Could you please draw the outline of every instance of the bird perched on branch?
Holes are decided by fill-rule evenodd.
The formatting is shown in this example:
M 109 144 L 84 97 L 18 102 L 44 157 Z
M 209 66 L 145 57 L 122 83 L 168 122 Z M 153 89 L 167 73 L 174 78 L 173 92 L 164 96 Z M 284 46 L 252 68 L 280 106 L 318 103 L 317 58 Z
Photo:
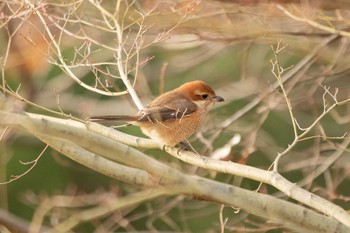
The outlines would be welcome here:
M 214 91 L 209 85 L 202 81 L 197 80 L 197 81 L 188 82 L 177 88 L 161 95 L 155 99 L 146 107 L 133 116 L 123 115 L 97 116 L 91 117 L 90 121 L 96 122 L 117 121 L 126 122 L 140 127 L 143 133 L 152 139 L 164 145 L 174 146 L 180 142 L 184 142 L 191 136 L 199 130 L 207 114 L 216 102 L 221 102 L 225 100 L 220 96 L 217 96 Z

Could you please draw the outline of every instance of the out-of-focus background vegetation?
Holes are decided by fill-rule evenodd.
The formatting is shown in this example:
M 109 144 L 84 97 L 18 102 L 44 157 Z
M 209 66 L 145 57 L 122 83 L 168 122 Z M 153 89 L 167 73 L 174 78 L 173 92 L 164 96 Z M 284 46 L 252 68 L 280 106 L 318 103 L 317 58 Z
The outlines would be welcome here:
M 349 50 L 350 4 L 345 1 L 159 1 L 120 1 L 120 10 L 114 17 L 122 22 L 125 71 L 144 105 L 160 94 L 191 80 L 204 80 L 214 88 L 217 94 L 225 98 L 225 103 L 216 105 L 201 133 L 191 139 L 192 146 L 200 153 L 207 155 L 224 145 L 236 134 L 241 135 L 242 141 L 233 147 L 227 159 L 267 170 L 279 152 L 284 151 L 295 138 L 292 122 L 284 96 L 272 71 L 273 50 L 278 44 L 287 46 L 278 54 L 280 65 L 287 69 L 282 77 L 297 125 L 298 133 L 312 124 L 335 101 L 330 94 L 336 94 L 337 101 L 348 100 L 350 87 L 350 63 Z M 30 6 L 31 1 L 2 1 L 0 5 L 0 55 L 2 91 L 9 90 L 19 95 L 6 93 L 14 103 L 11 108 L 18 112 L 25 111 L 57 116 L 46 109 L 65 113 L 83 119 L 93 115 L 118 114 L 135 114 L 138 110 L 129 95 L 111 96 L 95 93 L 97 89 L 107 92 L 117 92 L 127 90 L 119 77 L 116 60 L 117 35 L 91 1 L 47 1 Z M 0 186 L 0 208 L 29 222 L 41 214 L 46 214 L 44 225 L 58 222 L 62 211 L 78 211 L 65 208 L 68 196 L 79 196 L 81 209 L 100 202 L 107 198 L 115 198 L 129 194 L 139 188 L 110 178 L 93 171 L 68 159 L 32 136 L 12 128 L 1 135 L 0 150 L 0 182 L 8 182 L 18 174 L 23 177 Z M 280 162 L 280 171 L 286 178 L 302 187 L 335 203 L 345 209 L 350 209 L 349 155 L 345 141 L 349 127 L 349 104 L 342 104 L 324 116 L 310 131 L 308 140 L 300 141 Z M 182 196 L 171 196 L 157 199 L 80 225 L 75 232 L 220 232 L 220 205 L 192 200 Z M 188 173 L 211 178 L 251 190 L 258 189 L 259 182 L 228 175 L 215 173 L 188 165 L 158 150 L 146 150 L 147 154 Z M 280 226 L 228 207 L 224 209 L 223 215 L 227 220 L 225 232 L 280 232 Z M 113 15 L 117 4 L 113 1 L 101 1 L 101 6 Z M 144 137 L 136 126 L 117 128 L 129 134 Z M 263 184 L 259 192 L 282 196 L 273 188 Z M 75 81 L 67 70 L 71 71 L 78 79 L 95 89 L 90 91 Z M 225 125 L 238 111 L 243 114 Z M 51 209 L 51 205 L 61 203 L 63 208 Z M 253 105 L 249 111 L 243 111 L 247 105 Z M 337 158 L 333 152 L 343 150 Z M 211 140 L 219 129 L 220 135 Z M 41 11 L 42 20 L 35 11 Z M 320 174 L 314 175 L 323 165 Z M 32 170 L 23 175 L 33 165 Z

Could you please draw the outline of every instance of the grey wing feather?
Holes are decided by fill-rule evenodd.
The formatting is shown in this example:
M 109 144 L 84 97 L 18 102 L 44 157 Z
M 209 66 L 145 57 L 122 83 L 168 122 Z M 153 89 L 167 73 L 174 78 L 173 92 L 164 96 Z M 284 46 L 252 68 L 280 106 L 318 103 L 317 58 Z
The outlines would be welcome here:
M 142 116 L 136 121 L 150 121 L 154 122 L 161 121 L 167 121 L 179 119 L 188 116 L 192 113 L 196 111 L 197 107 L 194 103 L 185 98 L 181 98 L 170 102 L 169 103 L 162 106 L 158 105 L 151 105 L 149 106 L 145 109 L 141 111 Z

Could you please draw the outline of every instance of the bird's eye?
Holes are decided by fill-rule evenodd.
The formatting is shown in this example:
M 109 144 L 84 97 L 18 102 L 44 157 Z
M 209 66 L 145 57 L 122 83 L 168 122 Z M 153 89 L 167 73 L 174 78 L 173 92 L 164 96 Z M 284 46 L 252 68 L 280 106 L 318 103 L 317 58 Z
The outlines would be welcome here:
M 208 95 L 206 94 L 202 94 L 201 97 L 203 99 L 207 99 Z

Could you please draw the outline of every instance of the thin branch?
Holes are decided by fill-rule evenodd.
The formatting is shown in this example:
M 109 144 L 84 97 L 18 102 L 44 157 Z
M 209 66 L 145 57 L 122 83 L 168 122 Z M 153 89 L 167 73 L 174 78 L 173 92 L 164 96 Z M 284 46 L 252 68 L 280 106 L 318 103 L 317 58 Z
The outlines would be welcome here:
M 142 103 L 139 98 L 125 71 L 125 67 L 123 61 L 124 40 L 123 35 L 123 30 L 124 30 L 118 21 L 118 17 L 115 16 L 111 14 L 98 3 L 95 1 L 89 0 L 90 3 L 100 11 L 105 20 L 104 20 L 110 29 L 114 29 L 117 37 L 116 48 L 116 61 L 118 69 L 119 74 L 130 95 L 138 109 L 140 110 L 144 108 Z M 119 12 L 121 1 L 118 1 L 116 5 L 116 12 Z M 110 19 L 113 23 L 113 25 L 112 26 L 109 22 Z
M 80 85 L 88 90 L 104 95 L 111 96 L 119 96 L 124 94 L 124 93 L 105 91 L 98 89 L 90 86 L 80 80 L 67 65 L 66 63 L 59 44 L 56 40 L 53 34 L 49 28 L 48 29 L 47 24 L 40 10 L 36 9 L 35 5 L 30 1 L 29 0 L 25 0 L 26 4 L 31 7 L 31 8 L 39 18 L 42 24 L 45 28 L 46 32 L 50 39 L 50 41 L 54 48 L 58 59 L 60 63 L 63 68 L 63 71 L 69 75 L 69 77 L 70 77 Z
M 154 199 L 161 196 L 168 195 L 172 193 L 169 188 L 158 187 L 156 188 L 148 189 L 140 191 L 131 195 L 130 195 L 112 200 L 110 200 L 102 205 L 92 208 L 85 210 L 79 211 L 78 213 L 71 215 L 71 216 L 55 226 L 50 230 L 45 233 L 57 233 L 61 232 L 64 233 L 69 231 L 79 224 L 91 221 L 97 218 L 102 217 L 117 211 L 118 210 L 131 206 L 136 205 L 140 203 Z
M 350 32 L 349 32 L 324 25 L 310 19 L 298 16 L 287 10 L 286 8 L 279 4 L 277 4 L 277 8 L 284 12 L 286 15 L 290 17 L 294 20 L 306 23 L 315 28 L 320 29 L 324 31 L 328 32 L 332 34 L 348 37 L 350 37 Z
M 264 99 L 271 94 L 275 92 L 275 90 L 279 87 L 279 83 L 276 81 L 271 87 L 264 91 L 247 104 L 242 108 L 230 117 L 217 126 L 216 128 L 222 129 L 226 128 L 257 106 Z M 328 37 L 319 43 L 311 52 L 295 65 L 294 65 L 292 69 L 281 78 L 286 82 L 293 78 L 297 73 L 305 67 L 309 65 L 310 62 L 313 62 L 314 59 L 323 48 L 327 45 L 334 41 L 338 37 L 334 35 Z
M 11 177 L 8 181 L 2 182 L 0 182 L 0 186 L 3 185 L 8 184 L 19 179 L 23 177 L 27 174 L 35 167 L 39 160 L 42 156 L 48 147 L 48 145 L 46 145 L 42 151 L 37 157 L 37 158 L 31 161 L 24 162 L 20 161 L 21 164 L 24 165 L 30 165 L 30 167 L 24 172 L 18 175 L 11 175 Z
M 302 128 L 298 123 L 293 113 L 291 104 L 283 86 L 283 82 L 281 80 L 281 76 L 284 70 L 279 64 L 278 59 L 278 54 L 284 47 L 277 46 L 276 50 L 274 50 L 275 60 L 271 62 L 272 64 L 272 71 L 274 75 L 278 81 L 284 97 L 286 101 L 288 110 L 292 121 L 292 126 L 294 133 L 294 139 L 292 143 L 288 145 L 288 147 L 282 152 L 278 154 L 273 163 L 273 168 L 275 172 L 277 172 L 280 159 L 285 155 L 291 151 L 299 141 L 313 138 L 313 136 L 307 138 L 306 136 L 320 121 L 322 119 L 332 110 L 336 107 L 340 105 L 340 103 L 337 99 L 338 88 L 336 89 L 334 94 L 330 93 L 328 87 L 323 87 L 324 91 L 323 98 L 323 112 L 306 128 Z M 334 100 L 334 104 L 328 107 L 325 99 L 327 93 Z M 350 99 L 346 99 L 340 102 L 345 105 L 346 103 L 350 102 Z M 299 134 L 297 130 L 299 127 L 303 132 Z

